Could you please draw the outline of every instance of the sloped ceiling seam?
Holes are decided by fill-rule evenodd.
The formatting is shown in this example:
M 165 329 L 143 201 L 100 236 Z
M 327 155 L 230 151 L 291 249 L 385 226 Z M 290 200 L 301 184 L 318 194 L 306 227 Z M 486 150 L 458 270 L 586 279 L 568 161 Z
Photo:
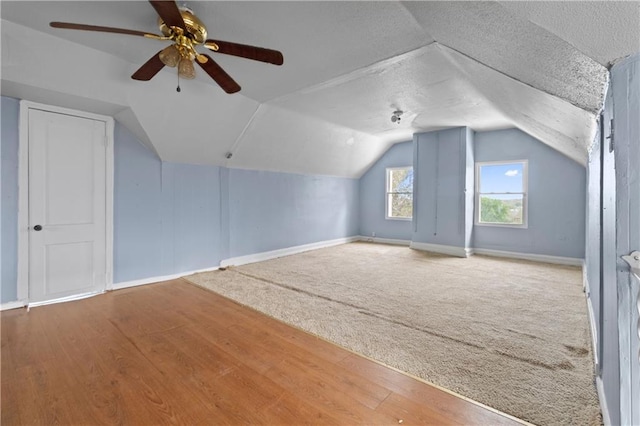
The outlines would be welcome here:
M 245 135 L 254 122 L 256 117 L 257 117 L 263 104 L 259 103 L 250 118 L 247 122 L 243 129 L 237 137 L 236 139 L 229 149 L 229 153 L 233 155 L 239 147 Z M 226 158 L 224 165 L 225 167 L 229 167 L 229 163 L 232 158 Z

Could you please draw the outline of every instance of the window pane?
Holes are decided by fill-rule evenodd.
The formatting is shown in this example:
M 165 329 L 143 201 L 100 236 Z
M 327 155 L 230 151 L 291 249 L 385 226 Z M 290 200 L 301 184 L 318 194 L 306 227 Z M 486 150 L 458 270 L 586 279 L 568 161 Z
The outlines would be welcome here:
M 506 164 L 486 165 L 480 166 L 480 193 L 505 193 L 509 192 L 516 193 L 523 193 L 523 163 Z
M 480 211 L 479 215 L 481 223 L 512 224 L 517 225 L 523 224 L 523 194 L 510 194 L 508 195 L 480 195 Z
M 412 194 L 389 194 L 389 217 L 400 218 L 412 218 L 413 199 Z
M 408 168 L 406 169 L 395 169 L 389 170 L 390 175 L 389 182 L 390 187 L 389 192 L 413 192 L 413 168 Z

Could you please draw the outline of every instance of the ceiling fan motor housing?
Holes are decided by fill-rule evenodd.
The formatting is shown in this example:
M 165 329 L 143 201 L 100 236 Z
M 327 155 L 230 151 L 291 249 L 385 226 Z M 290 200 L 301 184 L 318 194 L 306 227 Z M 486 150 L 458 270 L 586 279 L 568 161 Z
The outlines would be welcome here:
M 180 7 L 180 13 L 184 21 L 185 27 L 192 39 L 197 44 L 202 44 L 207 38 L 207 31 L 205 25 L 194 15 L 193 11 L 185 7 Z M 158 20 L 158 25 L 161 32 L 168 37 L 172 36 L 173 32 L 160 17 Z

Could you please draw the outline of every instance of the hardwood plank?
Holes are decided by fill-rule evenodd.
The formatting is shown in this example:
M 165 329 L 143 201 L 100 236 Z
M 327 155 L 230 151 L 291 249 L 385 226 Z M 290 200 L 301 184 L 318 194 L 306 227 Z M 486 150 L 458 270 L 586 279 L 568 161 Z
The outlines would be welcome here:
M 517 424 L 519 423 L 504 416 L 496 417 L 496 413 L 477 404 L 470 402 L 423 382 L 397 372 L 374 361 L 366 359 L 355 354 L 351 354 L 338 364 L 366 376 L 376 377 L 377 382 L 389 389 L 394 393 L 401 396 L 414 403 L 425 404 L 432 410 L 434 410 L 459 424 L 495 424 Z
M 332 384 L 335 388 L 335 393 L 341 393 L 371 409 L 375 409 L 390 393 L 388 389 L 360 375 L 321 358 L 315 355 L 316 351 L 310 351 L 297 347 L 284 339 L 279 339 L 278 335 L 272 335 L 265 331 L 260 331 L 241 325 L 237 325 L 229 328 L 228 332 L 234 332 L 240 339 L 250 337 L 253 344 L 260 348 L 260 352 L 267 358 L 271 358 L 271 363 L 275 365 L 289 363 L 289 368 L 298 370 L 311 377 L 315 382 L 320 383 L 324 377 L 332 375 Z M 327 346 L 333 346 L 326 342 L 321 342 Z M 273 345 L 274 339 L 279 344 Z M 274 347 L 279 349 L 274 352 Z
M 435 424 L 518 424 L 515 421 L 354 354 L 313 336 L 182 280 L 173 281 L 117 291 L 84 300 L 23 310 L 2 311 L 1 424 L 212 424 L 345 424 L 410 423 Z
M 155 361 L 155 357 L 160 357 L 163 367 L 174 374 L 179 373 L 189 384 L 190 391 L 194 391 L 194 397 L 200 400 L 202 404 L 211 405 L 216 423 L 233 424 L 247 423 L 266 424 L 299 422 L 301 418 L 312 418 L 318 416 L 318 412 L 299 400 L 294 403 L 295 410 L 272 410 L 280 406 L 282 401 L 293 401 L 295 397 L 274 383 L 266 379 L 230 356 L 210 342 L 204 339 L 190 327 L 163 333 L 141 337 L 140 347 L 149 352 L 148 356 Z M 319 413 L 319 418 L 330 419 L 326 413 Z M 179 348 L 191 348 L 188 354 Z
M 385 413 L 396 420 L 396 423 L 401 423 L 407 425 L 445 425 L 466 424 L 460 423 L 454 418 L 448 417 L 424 404 L 419 404 L 402 396 L 395 393 L 391 393 L 388 398 L 375 410 L 380 413 Z
M 11 386 L 10 392 L 15 392 L 22 396 L 18 402 L 20 409 L 20 419 L 26 424 L 61 424 L 84 423 L 88 421 L 79 410 L 72 412 L 66 408 L 73 403 L 73 399 L 69 397 L 69 391 L 49 376 L 51 370 L 56 368 L 46 361 L 38 365 L 30 365 L 21 369 L 23 379 L 19 385 Z M 37 401 L 36 405 L 31 401 Z
M 55 354 L 50 345 L 50 343 L 41 325 L 41 317 L 43 316 L 41 312 L 28 312 L 25 308 L 2 312 L 1 330 L 2 338 L 2 349 L 1 360 L 3 364 L 26 366 L 27 365 L 36 365 L 47 360 L 54 358 Z

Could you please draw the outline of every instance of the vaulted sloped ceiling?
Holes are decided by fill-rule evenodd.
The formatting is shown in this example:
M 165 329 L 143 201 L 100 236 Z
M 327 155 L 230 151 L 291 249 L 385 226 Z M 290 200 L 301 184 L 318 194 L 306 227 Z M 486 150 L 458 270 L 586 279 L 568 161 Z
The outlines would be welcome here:
M 20 2 L 2 1 L 0 9 L 2 16 L 2 95 L 111 115 L 166 161 L 315 174 L 358 177 L 393 143 L 410 139 L 413 133 L 463 125 L 482 131 L 516 126 L 576 161 L 584 164 L 608 81 L 607 64 L 640 50 L 640 2 L 186 2 L 208 27 L 209 37 L 279 49 L 285 56 L 282 68 L 223 55 L 211 55 L 243 88 L 239 94 L 227 95 L 202 72 L 194 81 L 181 81 L 182 91 L 177 94 L 175 69 L 165 69 L 149 82 L 132 81 L 129 77 L 141 64 L 165 46 L 166 42 L 122 35 L 51 29 L 49 21 L 66 21 L 158 32 L 155 11 L 146 1 L 108 2 Z M 389 121 L 394 109 L 405 110 L 400 126 Z

